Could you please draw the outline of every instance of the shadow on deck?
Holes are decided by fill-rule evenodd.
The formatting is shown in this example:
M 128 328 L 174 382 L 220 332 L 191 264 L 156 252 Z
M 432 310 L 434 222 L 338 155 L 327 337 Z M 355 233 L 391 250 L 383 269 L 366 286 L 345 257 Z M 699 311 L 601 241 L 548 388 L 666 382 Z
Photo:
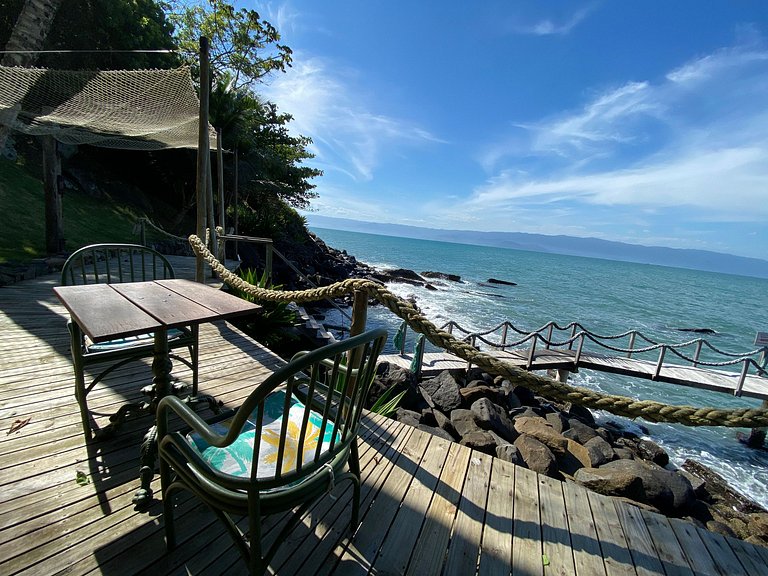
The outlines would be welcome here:
M 768 551 L 589 492 L 574 484 L 562 483 L 390 420 L 370 415 L 364 419 L 359 445 L 363 478 L 361 524 L 353 538 L 347 529 L 350 494 L 346 483 L 313 507 L 279 550 L 270 568 L 276 574 L 600 574 L 768 574 Z M 212 514 L 189 495 L 178 498 L 178 549 L 166 553 L 159 500 L 146 513 L 135 512 L 131 500 L 138 481 L 138 447 L 150 420 L 144 417 L 128 422 L 113 440 L 85 445 L 73 391 L 72 370 L 67 349 L 66 314 L 50 291 L 57 278 L 44 277 L 0 289 L 0 339 L 3 351 L 0 366 L 0 454 L 0 574 L 240 574 L 246 571 L 232 542 Z M 230 325 L 222 322 L 201 326 L 200 389 L 234 407 L 282 361 Z M 134 363 L 121 370 L 88 398 L 93 411 L 105 414 L 134 396 L 150 375 L 149 363 Z M 275 538 L 285 517 L 279 516 L 266 520 L 266 539 Z M 190 377 L 181 364 L 174 373 L 184 381 Z M 30 418 L 27 424 L 9 434 L 13 424 Z M 88 480 L 83 486 L 77 482 L 79 472 Z M 159 499 L 159 479 L 152 483 Z

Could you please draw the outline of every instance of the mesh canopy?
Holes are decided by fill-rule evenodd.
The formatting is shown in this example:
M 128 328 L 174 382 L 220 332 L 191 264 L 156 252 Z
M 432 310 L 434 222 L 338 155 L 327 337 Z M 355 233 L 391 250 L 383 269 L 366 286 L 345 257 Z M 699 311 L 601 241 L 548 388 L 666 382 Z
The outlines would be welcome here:
M 52 135 L 61 142 L 71 144 L 85 144 L 113 148 L 148 150 L 167 148 L 197 148 L 199 105 L 188 66 L 172 70 L 72 71 L 0 66 L 0 124 L 30 135 Z M 209 124 L 210 148 L 216 148 L 216 133 Z

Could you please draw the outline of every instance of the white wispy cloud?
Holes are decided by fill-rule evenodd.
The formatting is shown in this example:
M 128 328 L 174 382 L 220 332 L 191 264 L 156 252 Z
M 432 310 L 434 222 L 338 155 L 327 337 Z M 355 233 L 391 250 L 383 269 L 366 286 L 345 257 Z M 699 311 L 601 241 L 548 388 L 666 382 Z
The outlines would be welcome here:
M 459 209 L 473 212 L 506 211 L 513 213 L 529 202 L 554 206 L 566 201 L 584 206 L 631 206 L 641 209 L 685 207 L 712 221 L 754 221 L 768 218 L 768 204 L 763 200 L 768 186 L 768 114 L 763 101 L 768 89 L 768 49 L 752 45 L 723 49 L 691 61 L 667 73 L 661 81 L 630 82 L 595 95 L 582 109 L 528 124 L 517 124 L 513 147 L 505 153 L 500 145 L 492 145 L 480 161 L 492 174 Z
M 527 23 L 515 22 L 511 27 L 514 32 L 520 34 L 527 34 L 539 36 L 561 35 L 565 35 L 569 33 L 585 19 L 593 9 L 592 4 L 581 8 L 559 20 L 548 18 L 541 19 Z
M 370 180 L 383 155 L 394 147 L 440 141 L 424 129 L 408 121 L 377 113 L 373 108 L 376 102 L 354 87 L 355 71 L 342 69 L 321 58 L 297 54 L 293 68 L 275 80 L 262 91 L 266 98 L 277 103 L 281 110 L 295 115 L 289 128 L 295 133 L 311 137 L 314 143 L 311 149 L 323 169 L 341 172 L 356 180 Z

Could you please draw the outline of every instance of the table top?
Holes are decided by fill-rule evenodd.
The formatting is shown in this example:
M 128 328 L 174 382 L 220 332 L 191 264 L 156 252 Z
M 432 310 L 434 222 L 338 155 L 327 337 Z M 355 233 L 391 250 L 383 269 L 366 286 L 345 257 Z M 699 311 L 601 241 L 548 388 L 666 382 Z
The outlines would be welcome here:
M 159 329 L 184 326 L 261 311 L 261 306 L 209 286 L 184 279 L 172 279 L 143 282 L 63 286 L 55 287 L 54 292 L 83 331 L 96 343 L 112 339 L 140 334 Z

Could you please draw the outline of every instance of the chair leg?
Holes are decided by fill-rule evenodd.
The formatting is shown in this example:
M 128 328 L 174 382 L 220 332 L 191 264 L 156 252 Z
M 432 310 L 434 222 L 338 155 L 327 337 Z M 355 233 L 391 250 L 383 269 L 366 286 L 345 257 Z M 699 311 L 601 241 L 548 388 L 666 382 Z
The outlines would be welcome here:
M 76 323 L 72 322 L 69 326 L 71 338 L 71 351 L 73 362 L 73 366 L 75 377 L 75 395 L 80 411 L 84 434 L 86 441 L 92 440 L 92 429 L 90 423 L 90 415 L 88 409 L 86 396 L 87 392 L 85 385 L 84 364 L 82 356 L 82 334 Z
M 170 487 L 171 483 L 171 470 L 169 464 L 161 457 L 159 462 L 163 507 L 163 518 L 165 526 L 166 542 L 167 550 L 172 550 L 176 547 L 174 518 L 173 501 L 173 494 Z
M 189 347 L 190 353 L 190 358 L 192 366 L 192 396 L 196 396 L 198 393 L 198 386 L 199 380 L 198 373 L 199 365 L 198 367 L 199 347 L 199 325 L 193 325 L 191 328 L 194 343 Z

